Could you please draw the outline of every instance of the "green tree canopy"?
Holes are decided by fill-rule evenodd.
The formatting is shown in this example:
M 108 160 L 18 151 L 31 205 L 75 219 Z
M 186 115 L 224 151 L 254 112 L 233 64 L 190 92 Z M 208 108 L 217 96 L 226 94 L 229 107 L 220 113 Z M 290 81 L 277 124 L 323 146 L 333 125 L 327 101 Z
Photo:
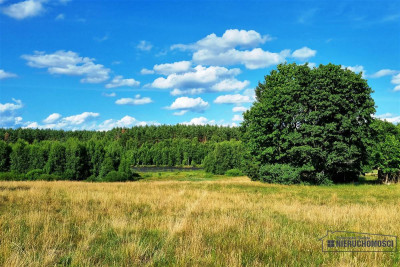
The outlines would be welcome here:
M 281 167 L 267 168 L 269 170 L 283 170 L 288 169 L 287 165 L 298 169 L 298 178 L 291 181 L 311 183 L 319 183 L 329 180 L 340 182 L 350 181 L 356 178 L 367 161 L 367 146 L 370 135 L 370 124 L 375 111 L 374 102 L 370 95 L 372 91 L 361 74 L 357 74 L 338 65 L 328 64 L 311 69 L 306 65 L 294 64 L 281 64 L 266 77 L 264 82 L 259 84 L 255 90 L 256 100 L 251 109 L 245 112 L 243 125 L 244 141 L 257 162 L 260 168 L 266 165 L 285 165 Z M 260 176 L 272 172 L 264 171 L 254 174 L 252 178 L 271 181 Z

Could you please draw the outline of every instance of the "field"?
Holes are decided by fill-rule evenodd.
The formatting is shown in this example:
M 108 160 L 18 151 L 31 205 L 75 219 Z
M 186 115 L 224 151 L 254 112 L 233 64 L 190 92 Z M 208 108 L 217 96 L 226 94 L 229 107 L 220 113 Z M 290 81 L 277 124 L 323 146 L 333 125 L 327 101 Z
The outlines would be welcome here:
M 122 183 L 94 183 L 63 181 L 53 182 L 0 182 L 0 265 L 5 266 L 147 266 L 184 265 L 221 266 L 316 266 L 395 266 L 400 264 L 400 253 L 322 253 L 319 239 L 329 230 L 344 230 L 395 235 L 400 236 L 400 185 L 387 185 L 359 184 L 326 186 L 289 186 L 265 184 L 251 181 L 246 177 L 209 176 L 201 172 L 184 173 L 161 173 L 145 174 L 146 178 L 138 182 Z

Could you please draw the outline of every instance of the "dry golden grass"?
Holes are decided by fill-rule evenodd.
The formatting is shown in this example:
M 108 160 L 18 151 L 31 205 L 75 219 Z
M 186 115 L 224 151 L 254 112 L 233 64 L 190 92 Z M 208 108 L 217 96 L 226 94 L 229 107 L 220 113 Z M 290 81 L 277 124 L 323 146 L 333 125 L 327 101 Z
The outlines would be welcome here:
M 185 181 L 154 179 L 125 183 L 43 182 L 0 182 L 0 266 L 141 266 L 145 265 L 204 266 L 317 266 L 398 266 L 400 261 L 399 253 L 322 253 L 319 238 L 329 230 L 344 230 L 396 235 L 400 237 L 400 185 L 342 185 L 329 187 L 269 185 L 251 181 L 244 177 L 216 179 L 198 179 Z

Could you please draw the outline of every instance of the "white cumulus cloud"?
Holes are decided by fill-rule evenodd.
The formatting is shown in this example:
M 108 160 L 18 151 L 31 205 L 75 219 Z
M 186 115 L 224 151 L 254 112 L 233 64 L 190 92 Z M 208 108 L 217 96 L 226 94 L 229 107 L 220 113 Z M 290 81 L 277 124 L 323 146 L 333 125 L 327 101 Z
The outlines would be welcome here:
M 216 124 L 215 120 L 208 120 L 207 118 L 203 117 L 192 118 L 189 122 L 183 122 L 180 124 L 189 125 L 205 125 L 207 124 L 212 125 Z
M 392 84 L 396 84 L 395 85 L 394 91 L 400 91 L 400 73 L 398 74 L 393 76 L 391 82 Z
M 23 104 L 21 100 L 16 99 L 12 98 L 13 102 L 9 103 L 0 103 L 0 127 L 12 127 L 20 125 L 22 121 L 22 117 L 20 115 L 22 107 L 23 109 Z
M 54 113 L 50 115 L 45 119 L 42 121 L 47 124 L 53 123 L 60 119 L 61 118 L 61 114 L 57 113 Z
M 115 101 L 116 104 L 121 105 L 141 105 L 145 104 L 152 103 L 152 102 L 151 98 L 147 97 L 141 97 L 139 94 L 134 97 L 136 98 L 122 98 Z
M 290 54 L 290 50 L 284 50 L 278 53 L 271 52 L 255 47 L 273 39 L 267 35 L 262 36 L 254 30 L 246 31 L 247 30 L 229 29 L 220 37 L 213 33 L 193 44 L 186 45 L 182 44 L 173 45 L 171 49 L 189 50 L 193 52 L 192 59 L 196 64 L 215 65 L 231 65 L 242 64 L 249 69 L 254 69 L 263 68 L 283 62 Z
M 307 47 L 303 47 L 299 49 L 298 49 L 293 52 L 291 56 L 297 59 L 301 60 L 305 60 L 315 56 L 317 52 L 316 50 L 313 50 Z
M 213 90 L 221 92 L 226 91 L 230 91 L 241 90 L 248 86 L 250 83 L 250 82 L 246 80 L 244 81 L 238 81 L 237 79 L 233 78 L 229 79 L 227 79 L 223 80 L 216 84 L 212 86 L 212 88 Z
M 199 65 L 192 69 L 192 71 L 179 74 L 174 73 L 169 75 L 165 78 L 164 77 L 160 77 L 154 80 L 151 87 L 163 89 L 172 88 L 185 89 L 202 88 L 206 88 L 211 86 L 219 82 L 223 79 L 232 77 L 239 74 L 240 70 L 236 68 L 232 69 L 228 69 L 224 67 L 220 67 L 214 66 L 206 67 Z
M 237 107 L 233 107 L 232 111 L 235 112 L 244 112 L 248 110 L 248 108 L 241 106 L 235 106 Z
M 394 75 L 399 72 L 399 71 L 388 69 L 384 69 L 380 70 L 369 76 L 369 77 L 374 78 L 379 78 L 385 76 L 389 76 Z
M 71 116 L 63 118 L 63 123 L 65 123 L 73 125 L 79 125 L 89 121 L 99 116 L 100 115 L 99 113 L 89 112 L 83 112 L 83 113 L 76 115 Z
M 217 97 L 214 101 L 214 103 L 219 104 L 237 104 L 248 103 L 252 102 L 252 100 L 248 95 L 234 94 L 232 95 L 222 95 Z
M 108 88 L 125 87 L 132 87 L 140 85 L 140 82 L 132 78 L 126 79 L 122 78 L 124 77 L 120 75 L 119 76 L 115 76 L 110 83 L 106 84 L 105 87 Z
M 28 1 L 24 1 L 9 5 L 2 10 L 4 14 L 15 19 L 19 20 L 31 17 L 37 16 L 43 13 L 45 10 L 42 4 L 42 1 L 36 0 L 26 0 Z
M 0 69 L 0 80 L 3 79 L 17 77 L 17 75 L 13 73 L 7 72 L 2 69 Z
M 230 29 L 226 30 L 222 37 L 218 37 L 215 33 L 209 35 L 193 44 L 186 45 L 182 44 L 173 45 L 170 49 L 192 50 L 196 50 L 205 49 L 221 51 L 222 50 L 227 50 L 238 46 L 243 47 L 254 47 L 272 39 L 270 36 L 266 35 L 262 36 L 257 32 L 253 30 L 246 31 L 246 30 Z
M 196 98 L 184 97 L 178 97 L 168 108 L 168 109 L 175 110 L 181 110 L 196 112 L 202 112 L 207 108 L 209 107 L 209 104 L 201 98 L 200 97 Z
M 205 90 L 204 88 L 195 88 L 191 89 L 181 90 L 177 88 L 175 88 L 169 93 L 174 96 L 183 95 L 189 95 L 200 94 L 206 91 Z
M 86 57 L 80 57 L 77 53 L 70 51 L 66 51 L 60 50 L 48 55 L 44 52 L 35 51 L 33 55 L 24 55 L 21 57 L 27 61 L 28 66 L 36 68 L 47 68 L 48 72 L 52 74 L 68 75 L 75 76 L 83 76 L 80 82 L 87 83 L 99 83 L 104 81 L 108 79 L 109 77 L 110 70 L 104 67 L 103 65 L 94 63 L 94 59 Z
M 153 67 L 153 71 L 154 71 L 157 73 L 164 75 L 169 75 L 175 73 L 179 73 L 186 72 L 190 69 L 191 65 L 191 62 L 189 61 L 180 61 L 178 62 L 162 64 L 158 64 Z
M 141 69 L 140 73 L 143 75 L 154 74 L 155 73 L 154 70 L 151 70 L 144 68 L 142 69 Z
M 255 48 L 251 50 L 243 50 L 231 49 L 227 51 L 223 52 L 214 53 L 214 52 L 206 49 L 202 49 L 197 51 L 193 54 L 193 61 L 200 64 L 213 65 L 230 65 L 243 64 L 246 68 L 251 69 L 255 69 L 264 68 L 284 62 L 286 58 L 290 52 L 289 50 L 284 50 L 279 53 L 277 53 L 266 51 L 260 48 Z

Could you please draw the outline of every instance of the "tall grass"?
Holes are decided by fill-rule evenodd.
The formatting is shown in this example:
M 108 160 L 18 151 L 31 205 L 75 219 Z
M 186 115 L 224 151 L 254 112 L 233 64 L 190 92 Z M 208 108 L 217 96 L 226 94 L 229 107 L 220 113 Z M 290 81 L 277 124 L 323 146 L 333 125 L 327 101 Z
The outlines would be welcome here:
M 251 181 L 246 177 L 227 178 L 219 177 L 218 179 L 189 177 L 185 174 L 186 179 L 174 180 L 170 176 L 166 179 L 152 179 L 129 183 L 91 183 L 62 181 L 54 182 L 0 182 L 0 265 L 7 266 L 137 266 L 184 265 L 253 266 L 316 266 L 395 266 L 400 264 L 400 253 L 322 253 L 320 239 L 329 230 L 356 231 L 400 236 L 400 185 L 343 185 L 327 187 L 269 185 Z

